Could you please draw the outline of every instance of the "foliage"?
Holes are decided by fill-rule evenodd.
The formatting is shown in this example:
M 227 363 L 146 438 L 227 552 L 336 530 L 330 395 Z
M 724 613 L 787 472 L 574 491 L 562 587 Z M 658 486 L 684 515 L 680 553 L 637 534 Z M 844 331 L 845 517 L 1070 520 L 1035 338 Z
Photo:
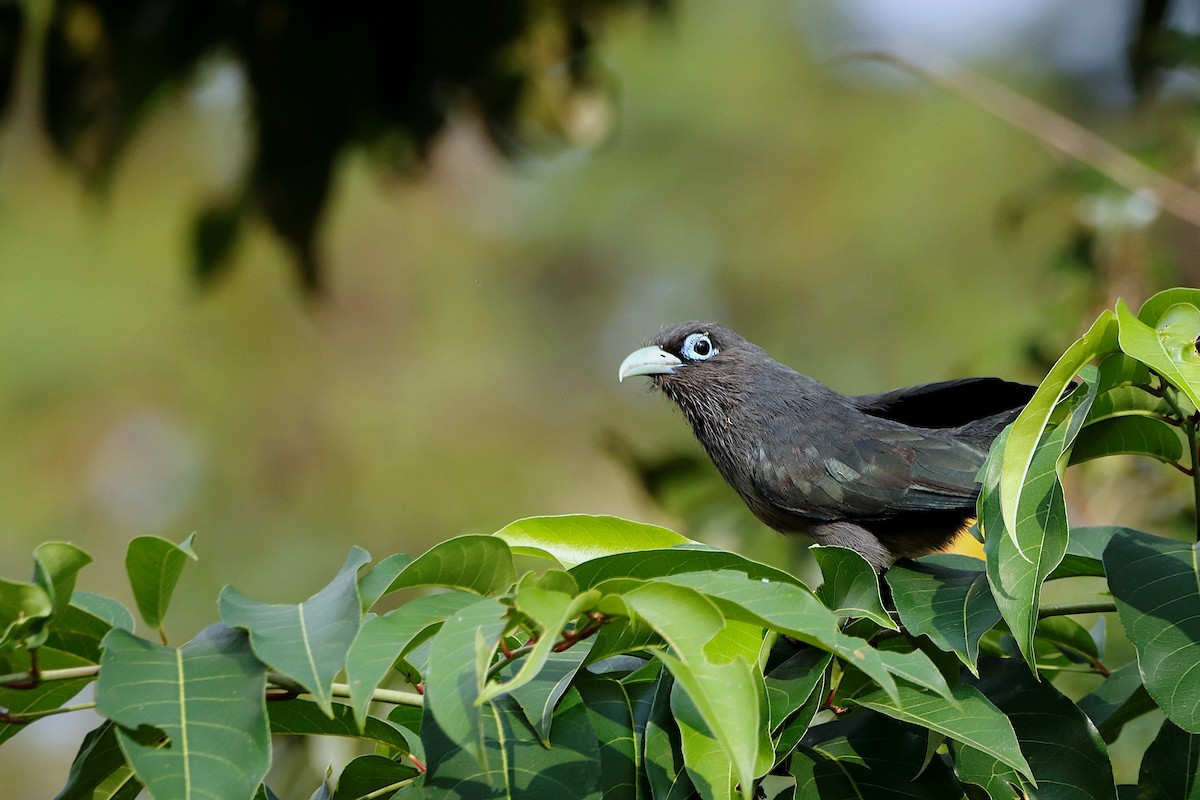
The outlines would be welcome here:
M 415 559 L 399 553 L 376 562 L 354 547 L 328 585 L 300 604 L 265 604 L 228 587 L 220 594 L 219 621 L 179 648 L 168 644 L 162 619 L 193 546 L 139 536 L 125 561 L 137 608 L 162 644 L 135 635 L 132 615 L 113 600 L 74 589 L 89 556 L 74 545 L 52 542 L 37 549 L 32 581 L 0 583 L 1 743 L 40 718 L 90 705 L 66 705 L 85 684 L 95 681 L 95 708 L 106 720 L 84 740 L 59 798 L 132 798 L 144 787 L 154 796 L 272 797 L 263 782 L 272 760 L 271 735 L 352 737 L 365 749 L 312 796 L 342 798 L 672 798 L 916 796 L 934 798 L 1185 797 L 1197 786 L 1200 740 L 1200 572 L 1195 546 L 1120 527 L 1069 529 L 1061 477 L 1071 463 L 1114 453 L 1148 455 L 1197 479 L 1197 427 L 1200 423 L 1200 290 L 1176 289 L 1152 297 L 1136 315 L 1121 302 L 1062 356 L 1026 409 L 994 447 L 981 475 L 980 519 L 988 560 L 939 555 L 893 566 L 883 583 L 854 551 L 821 547 L 817 559 L 826 579 L 817 592 L 775 568 L 685 539 L 663 529 L 608 517 L 548 517 L 517 521 L 494 535 L 453 538 Z M 1144 755 L 1139 787 L 1116 787 L 1107 748 L 1127 722 L 1155 710 L 1166 718 Z M 1042 603 L 1043 583 L 1105 577 L 1112 600 L 1060 607 Z M 1136 663 L 1104 664 L 1104 637 L 1081 626 L 1073 615 L 1099 612 L 1121 625 L 1137 653 Z M 1052 681 L 1071 671 L 1101 676 L 1098 687 L 1074 703 Z M 411 588 L 435 590 L 384 612 L 374 610 L 383 597 Z M 519 575 L 515 555 L 550 563 Z

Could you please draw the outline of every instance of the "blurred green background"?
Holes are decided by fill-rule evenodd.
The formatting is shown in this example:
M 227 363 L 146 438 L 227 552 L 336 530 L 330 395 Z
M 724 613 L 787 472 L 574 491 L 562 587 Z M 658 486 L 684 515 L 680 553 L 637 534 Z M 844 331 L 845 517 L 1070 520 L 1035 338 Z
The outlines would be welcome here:
M 1120 2 L 986 3 L 953 11 L 950 4 L 821 3 L 696 1 L 679 3 L 665 20 L 633 12 L 613 16 L 597 47 L 614 88 L 611 131 L 603 143 L 507 161 L 493 150 L 468 112 L 457 115 L 416 177 L 392 176 L 361 152 L 339 161 L 322 235 L 328 294 L 310 302 L 295 289 L 290 254 L 263 223 L 251 225 L 227 276 L 201 292 L 189 272 L 192 215 L 245 156 L 245 112 L 236 69 L 217 57 L 185 88 L 158 101 L 103 196 L 90 195 L 53 156 L 38 123 L 37 52 L 26 52 L 12 112 L 0 140 L 0 575 L 24 580 L 37 542 L 70 539 L 96 556 L 79 587 L 131 601 L 122 566 L 126 541 L 142 533 L 179 541 L 194 531 L 200 560 L 185 570 L 166 628 L 177 643 L 216 619 L 215 597 L 227 583 L 262 601 L 297 602 L 326 583 L 352 544 L 379 558 L 400 551 L 416 554 L 450 535 L 492 532 L 520 516 L 563 513 L 613 514 L 666 524 L 716 544 L 797 568 L 801 547 L 758 525 L 724 488 L 722 512 L 697 520 L 651 501 L 613 450 L 614 439 L 644 457 L 699 452 L 675 409 L 637 384 L 617 385 L 616 365 L 662 326 L 686 319 L 716 319 L 735 328 L 786 363 L 849 393 L 973 374 L 1033 381 L 1119 288 L 1133 304 L 1186 273 L 1193 233 L 1168 219 L 1143 227 L 1104 226 L 1080 211 L 1125 196 L 968 102 L 883 67 L 833 63 L 837 53 L 906 36 L 926 41 L 1130 146 L 1157 146 L 1164 130 L 1189 130 L 1191 109 L 1183 102 L 1136 112 L 1122 69 L 1131 11 Z M 1075 521 L 1169 526 L 1186 479 L 1137 466 L 1095 470 L 1104 497 L 1078 500 Z M 0 752 L 0 780 L 12 797 L 51 796 L 91 719 L 42 722 Z M 1138 765 L 1117 760 L 1127 779 Z

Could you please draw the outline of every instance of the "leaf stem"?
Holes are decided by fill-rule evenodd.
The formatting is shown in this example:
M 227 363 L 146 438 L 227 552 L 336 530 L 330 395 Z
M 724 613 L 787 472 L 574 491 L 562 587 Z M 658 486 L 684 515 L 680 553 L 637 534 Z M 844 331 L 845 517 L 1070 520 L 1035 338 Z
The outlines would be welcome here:
M 11 712 L 0 708 L 0 722 L 21 725 L 30 723 L 44 717 L 95 708 L 95 702 L 87 702 L 79 704 L 29 712 Z
M 72 680 L 72 679 L 96 677 L 99 672 L 99 665 L 89 665 L 80 667 L 34 671 L 30 671 L 0 675 L 0 687 L 12 689 L 32 689 L 45 682 Z
M 1114 601 L 1095 601 L 1088 603 L 1053 605 L 1044 606 L 1038 610 L 1038 618 L 1042 619 L 1055 616 L 1094 613 L 1108 613 L 1117 611 Z
M 1160 374 L 1159 379 L 1163 389 L 1163 399 L 1182 423 L 1189 447 L 1191 464 L 1190 471 L 1180 468 L 1180 470 L 1191 477 L 1193 490 L 1193 505 L 1196 522 L 1196 540 L 1200 543 L 1200 446 L 1197 435 L 1197 425 L 1200 420 L 1200 414 L 1185 414 L 1176 396 L 1176 390 Z

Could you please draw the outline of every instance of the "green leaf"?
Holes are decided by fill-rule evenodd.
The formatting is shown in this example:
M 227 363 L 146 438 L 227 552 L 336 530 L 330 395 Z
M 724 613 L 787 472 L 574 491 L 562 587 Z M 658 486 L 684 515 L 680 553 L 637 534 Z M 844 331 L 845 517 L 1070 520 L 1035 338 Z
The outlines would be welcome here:
M 898 720 L 930 729 L 983 752 L 1012 767 L 1025 776 L 1032 776 L 1031 769 L 1021 751 L 1012 725 L 1002 712 L 974 687 L 963 685 L 954 686 L 951 700 L 929 691 L 916 689 L 902 684 L 898 686 L 899 701 L 893 701 L 882 691 L 852 700 L 857 704 Z
M 446 592 L 419 598 L 381 616 L 368 615 L 354 638 L 346 657 L 346 676 L 350 691 L 350 704 L 360 726 L 363 722 L 373 693 L 399 657 L 434 633 L 443 621 L 467 606 L 478 601 L 478 596 L 462 592 Z
M 593 641 L 587 639 L 559 653 L 551 652 L 543 662 L 539 670 L 526 682 L 511 690 L 510 695 L 521 708 L 538 735 L 544 742 L 548 742 L 554 708 L 571 684 L 575 676 L 589 654 Z M 517 667 L 511 664 L 505 674 L 517 671 Z M 519 669 L 524 669 L 526 664 L 521 664 Z
M 1119 526 L 1078 527 L 1071 530 L 1066 554 L 1059 566 L 1054 569 L 1046 580 L 1050 580 L 1072 577 L 1105 577 L 1103 554 L 1109 542 L 1118 532 L 1126 529 Z
M 1095 724 L 1103 740 L 1107 743 L 1115 742 L 1126 722 L 1158 708 L 1143 686 L 1136 661 L 1126 664 L 1115 670 L 1093 691 L 1078 700 L 1078 706 Z
M 1139 774 L 1140 800 L 1177 800 L 1181 798 L 1191 799 L 1200 796 L 1200 735 L 1190 734 L 1174 725 L 1169 718 L 1163 722 L 1158 734 L 1144 754 Z
M 187 559 L 196 560 L 197 556 L 192 548 L 193 534 L 177 545 L 167 540 L 154 536 L 140 536 L 133 539 L 128 545 L 125 564 L 137 607 L 143 619 L 150 628 L 162 632 L 162 623 L 172 595 Z
M 90 555 L 75 545 L 63 542 L 48 542 L 37 547 L 34 554 L 34 568 L 33 583 L 42 589 L 49 601 L 50 607 L 49 614 L 31 619 L 22 643 L 28 648 L 40 647 L 44 643 L 54 619 L 69 605 L 78 572 L 92 560 Z M 25 601 L 32 599 L 26 596 Z
M 379 755 L 364 755 L 354 759 L 344 768 L 337 782 L 337 789 L 333 796 L 334 800 L 358 800 L 363 797 L 383 790 L 400 782 L 414 778 L 419 774 L 415 768 Z M 376 798 L 388 796 L 376 794 Z
M 1071 451 L 1069 464 L 1073 465 L 1099 458 L 1114 455 L 1140 455 L 1150 457 L 1165 463 L 1179 463 L 1184 453 L 1184 443 L 1180 429 L 1160 419 L 1147 416 L 1121 416 L 1103 420 L 1087 425 L 1082 431 Z
M 484 686 L 479 701 L 487 701 L 501 694 L 514 691 L 526 684 L 538 673 L 551 655 L 567 623 L 589 609 L 594 609 L 600 598 L 600 592 L 590 590 L 575 597 L 556 591 L 548 591 L 536 585 L 525 585 L 520 587 L 513 597 L 513 604 L 516 610 L 536 626 L 537 640 L 532 650 L 521 662 L 516 674 L 508 680 Z
M 796 797 L 826 800 L 859 800 L 881 798 L 911 798 L 915 800 L 961 800 L 962 789 L 941 760 L 933 760 L 927 769 L 920 772 L 926 749 L 926 738 L 909 728 L 878 714 L 861 713 L 812 728 L 792 757 L 791 772 L 796 780 Z
M 693 785 L 703 800 L 731 800 L 737 790 L 738 778 L 736 770 L 723 746 L 711 732 L 704 720 L 703 716 L 686 691 L 680 691 L 680 683 L 676 682 L 671 698 L 671 709 L 678 726 L 684 764 Z
M 1115 786 L 1107 749 L 1090 719 L 1048 681 L 1040 681 L 1018 661 L 1013 659 L 986 659 L 981 666 L 982 677 L 975 685 L 1011 722 L 1038 787 L 1037 797 L 1074 798 L 1081 800 L 1115 800 Z
M 1023 781 L 1015 769 L 1003 764 L 995 758 L 971 747 L 957 742 L 952 742 L 950 747 L 954 761 L 955 772 L 962 783 L 981 787 L 991 800 L 1019 800 L 1027 795 L 1018 793 L 1017 787 L 1023 787 Z
M 807 590 L 790 583 L 778 583 L 763 579 L 755 580 L 736 572 L 719 571 L 711 573 L 686 573 L 671 576 L 660 580 L 697 589 L 712 598 L 728 618 L 756 623 L 833 653 L 862 671 L 892 695 L 896 685 L 879 652 L 862 639 L 846 635 L 839 629 L 836 617 Z M 945 684 L 939 677 L 938 685 L 930 688 L 944 690 Z M 904 678 L 914 671 L 906 668 Z
M 365 607 L 369 608 L 382 596 L 401 589 L 422 586 L 439 586 L 483 595 L 502 594 L 517 581 L 509 545 L 494 536 L 478 535 L 465 535 L 439 543 L 415 560 L 401 554 L 388 557 L 375 566 L 362 578 L 360 590 Z
M 413 734 L 397 724 L 374 716 L 367 717 L 365 726 L 359 726 L 348 705 L 339 703 L 332 704 L 333 713 L 330 717 L 314 702 L 301 699 L 271 701 L 267 706 L 271 734 L 280 735 L 333 736 L 370 740 L 385 745 L 399 753 L 411 752 L 415 743 Z
M 580 693 L 599 744 L 600 768 L 599 773 L 604 800 L 621 800 L 638 797 L 640 750 L 635 728 L 634 708 L 627 687 L 619 681 L 610 679 L 588 678 L 576 682 L 575 687 Z M 639 685 L 653 688 L 653 683 Z M 546 737 L 539 731 L 539 738 Z
M 684 763 L 680 732 L 671 709 L 674 680 L 670 672 L 663 670 L 657 683 L 645 729 L 644 768 L 653 800 L 689 800 L 694 796 L 695 790 Z
M 822 680 L 831 660 L 830 654 L 815 647 L 806 646 L 766 672 L 765 679 L 769 709 L 770 729 L 775 732 L 798 709 L 804 706 Z
M 1090 632 L 1069 616 L 1055 616 L 1039 620 L 1036 631 L 1037 642 L 1050 645 L 1074 661 L 1086 663 L 1100 657 L 1098 645 Z
M 838 616 L 863 617 L 871 620 L 882 627 L 894 630 L 900 630 L 884 608 L 880 592 L 878 575 L 872 566 L 858 553 L 848 548 L 815 545 L 810 548 L 822 571 L 824 582 L 817 592 L 817 597 Z
M 137 780 L 127 762 L 117 740 L 117 725 L 107 720 L 86 735 L 70 768 L 66 785 L 56 796 L 54 800 L 134 800 L 142 790 L 142 784 Z
M 220 594 L 219 603 L 221 618 L 227 625 L 248 630 L 252 648 L 259 659 L 271 668 L 297 681 L 308 691 L 327 714 L 331 714 L 331 684 L 344 665 L 348 651 L 358 631 L 362 613 L 356 582 L 356 570 L 369 560 L 369 554 L 354 546 L 335 578 L 316 594 L 300 604 L 268 604 L 255 602 L 228 585 Z
M 683 544 L 695 544 L 690 540 L 664 527 L 631 521 L 611 516 L 567 515 L 532 517 L 514 521 L 493 535 L 506 541 L 515 553 L 553 559 L 568 568 L 590 560 L 610 555 L 668 548 Z
M 571 569 L 570 574 L 576 579 L 581 590 L 594 587 L 606 580 L 625 578 L 645 580 L 689 573 L 705 573 L 723 570 L 739 572 L 754 580 L 764 580 L 799 586 L 804 586 L 799 579 L 778 569 L 756 562 L 739 555 L 702 545 L 696 545 L 607 556 L 583 563 Z
M 233 800 L 252 797 L 270 766 L 270 746 L 264 698 L 266 679 L 265 667 L 255 658 L 243 633 L 213 624 L 179 650 L 150 643 L 118 628 L 104 638 L 104 650 L 96 693 L 97 711 L 118 724 L 119 745 L 139 778 L 154 797 L 218 797 Z
M 1027 487 L 1037 483 L 1035 477 L 1046 470 L 1044 464 L 1035 464 L 1035 454 L 1044 448 L 1043 440 L 1053 411 L 1062 394 L 1085 365 L 1117 349 L 1117 318 L 1111 311 L 1105 310 L 1082 337 L 1069 347 L 1051 369 L 1027 405 L 1010 427 L 1007 438 L 994 444 L 992 450 L 1003 454 L 999 460 L 1003 467 L 998 484 L 1001 525 L 995 525 L 994 530 L 1004 529 L 1019 551 L 1026 550 L 1017 540 L 1019 511 L 1023 506 L 1022 497 Z
M 487 598 L 479 600 L 448 618 L 431 642 L 426 689 L 426 723 L 431 714 L 443 736 L 478 762 L 486 770 L 490 767 L 482 761 L 487 747 L 484 726 L 484 712 L 491 707 L 477 703 L 486 681 L 488 669 L 505 625 L 505 608 L 498 600 Z
M 596 737 L 578 692 L 570 690 L 558 710 L 551 731 L 551 747 L 545 748 L 510 698 L 502 697 L 481 707 L 483 743 L 488 756 L 483 760 L 466 751 L 441 728 L 439 718 L 427 705 L 422 727 L 428 758 L 428 770 L 424 780 L 424 796 L 429 800 L 542 800 L 552 798 L 600 799 L 600 752 Z
M 984 468 L 983 486 L 979 505 L 985 536 L 986 570 L 993 597 L 1019 648 L 1032 667 L 1034 657 L 1034 637 L 1042 585 L 1065 556 L 1069 536 L 1064 495 L 1058 472 L 1059 462 L 1066 445 L 1069 426 L 1065 422 L 1048 431 L 1044 441 L 1037 449 L 1025 477 L 1017 528 L 1008 535 L 1001 534 L 1004 524 L 1000 519 L 1000 504 L 1004 499 L 1003 490 L 997 497 L 997 483 L 1011 469 L 1007 462 L 1002 464 L 993 460 L 1000 448 L 994 445 Z
M 1104 554 L 1104 560 L 1119 615 L 1129 640 L 1135 647 L 1144 684 L 1149 693 L 1173 722 L 1188 732 L 1200 734 L 1200 578 L 1196 563 L 1198 546 L 1124 529 L 1113 537 Z
M 33 632 L 40 629 L 53 613 L 53 606 L 50 597 L 44 589 L 33 583 L 14 582 L 0 579 L 0 642 L 0 653 L 16 647 Z
M 897 611 L 906 630 L 913 635 L 925 635 L 942 650 L 951 651 L 975 674 L 980 640 L 1002 617 L 991 593 L 983 563 L 964 556 L 941 555 L 895 565 L 885 573 Z
M 750 798 L 762 751 L 772 750 L 766 729 L 765 690 L 761 689 L 761 673 L 740 657 L 720 664 L 710 661 L 706 651 L 722 632 L 725 619 L 712 601 L 693 589 L 664 583 L 648 583 L 623 595 L 624 603 L 653 628 L 671 645 L 673 653 L 659 652 L 655 654 L 671 672 L 678 686 L 687 692 L 711 734 L 721 745 L 746 798 Z
M 1200 308 L 1186 302 L 1173 305 L 1165 309 L 1153 327 L 1135 316 L 1123 301 L 1117 301 L 1120 345 L 1123 351 L 1147 365 L 1185 395 L 1195 407 L 1200 408 L 1200 356 L 1197 352 L 1196 342 L 1200 334 Z
M 1157 293 L 1143 303 L 1138 312 L 1138 319 L 1150 326 L 1156 326 L 1169 308 L 1182 304 L 1200 307 L 1200 289 L 1181 287 L 1175 287 Z
M 96 595 L 76 591 L 71 604 L 56 619 L 53 627 L 45 631 L 45 640 L 38 650 L 39 667 L 44 670 L 84 667 L 98 664 L 101 656 L 101 641 L 113 626 L 110 622 L 76 605 L 80 601 L 99 607 L 102 613 L 108 612 L 100 601 L 116 602 Z M 44 682 L 30 689 L 0 688 L 0 706 L 13 713 L 30 713 L 58 708 L 69 701 L 95 678 L 89 676 L 73 680 Z M 0 673 L 8 674 L 28 670 L 30 661 L 28 654 L 19 651 L 6 656 L 0 655 Z M 29 725 L 0 723 L 0 743 L 28 729 Z M 132 629 L 132 617 L 118 605 L 124 615 L 112 614 L 126 630 Z

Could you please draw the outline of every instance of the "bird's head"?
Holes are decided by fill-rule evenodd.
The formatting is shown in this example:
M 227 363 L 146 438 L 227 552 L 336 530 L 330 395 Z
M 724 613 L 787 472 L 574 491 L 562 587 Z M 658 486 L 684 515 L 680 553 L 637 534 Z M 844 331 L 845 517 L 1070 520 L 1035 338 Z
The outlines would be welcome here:
M 619 367 L 619 380 L 634 376 L 647 376 L 660 389 L 677 400 L 683 395 L 705 390 L 712 391 L 736 378 L 750 361 L 766 354 L 731 330 L 711 322 L 687 322 L 665 329 L 646 346 L 628 355 Z

